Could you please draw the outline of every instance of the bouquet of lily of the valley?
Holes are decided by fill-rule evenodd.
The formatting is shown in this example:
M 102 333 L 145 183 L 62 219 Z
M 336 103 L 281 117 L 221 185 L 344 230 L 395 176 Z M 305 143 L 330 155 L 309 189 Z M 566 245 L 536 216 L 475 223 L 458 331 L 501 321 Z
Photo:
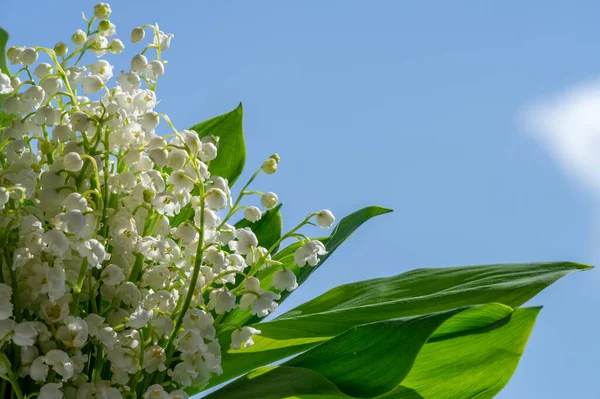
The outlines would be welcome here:
M 250 187 L 257 177 L 275 173 L 281 160 L 276 153 L 267 158 L 235 196 L 231 189 L 244 168 L 245 154 L 241 107 L 185 130 L 156 110 L 158 83 L 168 67 L 163 59 L 173 37 L 152 24 L 134 28 L 129 39 L 141 49 L 131 60 L 129 70 L 117 73 L 104 56 L 121 53 L 125 45 L 117 38 L 109 4 L 97 4 L 84 29 L 75 31 L 69 45 L 59 41 L 54 47 L 6 47 L 7 33 L 0 30 L 0 151 L 0 360 L 0 397 L 52 399 L 69 398 L 182 398 L 250 372 L 211 396 L 217 398 L 341 398 L 381 396 L 387 398 L 491 398 L 505 385 L 514 370 L 539 309 L 515 309 L 547 285 L 568 272 L 586 267 L 566 262 L 419 270 L 402 275 L 341 286 L 271 321 L 261 322 L 364 222 L 388 209 L 367 207 L 341 220 L 330 235 L 312 239 L 303 232 L 308 224 L 330 229 L 336 221 L 329 209 L 311 213 L 288 232 L 283 232 L 278 195 Z M 301 354 L 278 366 L 264 367 L 296 354 Z

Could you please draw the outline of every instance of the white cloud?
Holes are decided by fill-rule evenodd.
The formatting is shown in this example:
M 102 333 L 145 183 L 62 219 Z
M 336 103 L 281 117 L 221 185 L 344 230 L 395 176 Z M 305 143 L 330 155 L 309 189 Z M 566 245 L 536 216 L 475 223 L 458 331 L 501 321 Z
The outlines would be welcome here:
M 565 170 L 596 195 L 600 196 L 600 79 L 571 87 L 550 97 L 534 103 L 525 110 L 524 119 L 527 130 L 542 142 L 550 151 Z

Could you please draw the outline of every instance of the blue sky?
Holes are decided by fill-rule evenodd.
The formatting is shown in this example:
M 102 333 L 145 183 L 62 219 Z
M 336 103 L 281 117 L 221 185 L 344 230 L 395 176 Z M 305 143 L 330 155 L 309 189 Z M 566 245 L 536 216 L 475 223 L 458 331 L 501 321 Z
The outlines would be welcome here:
M 240 100 L 244 103 L 248 164 L 252 169 L 273 152 L 281 154 L 280 173 L 260 179 L 257 189 L 276 191 L 284 203 L 284 218 L 288 228 L 308 212 L 327 207 L 340 217 L 366 205 L 379 204 L 396 210 L 371 222 L 349 241 L 282 306 L 285 311 L 341 283 L 397 274 L 417 267 L 556 260 L 597 263 L 600 258 L 596 245 L 600 236 L 599 189 L 594 177 L 600 173 L 593 156 L 600 123 L 593 110 L 600 114 L 599 4 L 590 1 L 569 5 L 565 2 L 425 2 L 328 0 L 294 1 L 166 2 L 132 0 L 113 4 L 113 20 L 121 37 L 126 40 L 132 27 L 158 21 L 162 29 L 175 34 L 164 77 L 158 86 L 162 109 L 182 128 L 234 108 Z M 600 348 L 597 341 L 600 272 L 596 270 L 568 276 L 531 301 L 545 306 L 515 377 L 498 398 L 598 398 L 600 389 L 597 383 Z M 52 46 L 58 40 L 67 40 L 80 23 L 80 10 L 90 11 L 94 1 L 34 2 L 26 11 L 15 2 L 3 5 L 0 24 L 12 34 L 11 44 Z M 126 68 L 126 57 L 114 58 L 118 68 Z M 573 104 L 588 107 L 581 114 Z

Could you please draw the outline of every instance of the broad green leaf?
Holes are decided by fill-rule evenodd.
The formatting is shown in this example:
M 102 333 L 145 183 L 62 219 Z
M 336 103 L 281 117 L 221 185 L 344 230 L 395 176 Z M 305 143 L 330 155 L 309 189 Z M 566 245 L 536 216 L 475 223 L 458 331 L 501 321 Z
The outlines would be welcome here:
M 237 230 L 245 227 L 250 227 L 256 236 L 261 247 L 269 248 L 279 240 L 282 234 L 282 219 L 280 211 L 282 204 L 280 203 L 275 207 L 264 212 L 260 220 L 253 223 L 245 219 L 241 220 L 234 225 Z
M 243 171 L 246 157 L 246 151 L 242 124 L 243 114 L 242 103 L 238 107 L 232 111 L 193 126 L 191 130 L 196 131 L 201 138 L 207 136 L 216 136 L 219 138 L 218 147 L 218 154 L 216 158 L 210 162 L 209 171 L 213 174 L 228 179 L 230 187 L 232 186 Z
M 419 354 L 411 371 L 398 388 L 380 397 L 380 399 L 462 399 L 466 398 L 491 399 L 499 393 L 511 378 L 523 353 L 540 308 L 524 308 L 515 310 L 510 319 L 498 323 L 492 327 L 466 334 L 460 334 L 439 339 L 431 339 Z
M 401 311 L 404 316 L 434 312 L 447 309 L 449 304 L 453 307 L 457 307 L 494 302 L 500 302 L 513 307 L 520 306 L 542 290 L 562 277 L 572 272 L 590 269 L 590 266 L 569 262 L 548 262 L 546 263 L 504 264 L 477 266 L 418 269 L 389 278 L 380 278 L 347 284 L 334 288 L 322 295 L 280 316 L 277 320 L 316 316 L 327 313 L 342 314 L 347 311 L 353 313 L 357 307 L 367 307 L 376 306 L 378 311 Z
M 320 240 L 325 244 L 328 254 L 322 257 L 317 267 L 312 267 L 308 266 L 301 268 L 297 267 L 294 263 L 293 256 L 295 251 L 301 244 L 295 243 L 282 250 L 273 257 L 273 259 L 283 263 L 285 267 L 291 270 L 296 274 L 298 285 L 301 285 L 345 240 L 349 238 L 352 233 L 368 220 L 376 216 L 391 212 L 390 209 L 374 206 L 364 208 L 349 215 L 343 218 L 334 229 L 331 235 Z M 233 323 L 239 325 L 244 325 L 258 322 L 260 318 L 251 315 L 248 311 L 237 309 L 228 314 L 222 322 Z M 274 272 L 279 268 L 268 268 L 259 272 L 256 276 L 261 282 L 262 288 L 272 290 L 271 284 Z M 281 293 L 280 304 L 288 297 L 290 293 L 286 291 Z
M 9 35 L 7 31 L 0 27 L 0 72 L 5 74 L 11 76 L 10 71 L 7 64 L 6 57 L 6 53 L 7 49 L 6 48 L 9 37 Z
M 260 383 L 256 384 L 251 373 L 207 397 L 216 399 L 242 398 L 236 395 L 247 392 L 247 388 L 253 388 L 252 393 L 244 398 L 289 398 L 318 399 L 362 397 L 425 399 L 435 399 L 492 398 L 487 393 L 496 394 L 510 378 L 516 367 L 536 318 L 539 308 L 518 309 L 513 312 L 511 308 L 497 304 L 461 309 L 418 317 L 380 322 L 357 327 L 283 364 L 288 382 L 294 381 L 294 367 L 301 378 L 307 376 L 306 370 L 317 371 L 318 375 L 309 375 L 316 383 L 304 379 L 300 387 L 283 388 L 281 392 L 270 387 L 280 379 L 278 368 L 259 369 Z M 332 390 L 330 386 L 323 383 L 323 378 L 330 382 L 343 393 Z M 447 374 L 451 381 L 445 384 Z
M 570 272 L 589 269 L 589 266 L 566 262 L 517 264 L 428 269 L 419 269 L 393 277 L 370 280 L 339 286 L 274 320 L 254 325 L 263 333 L 255 338 L 255 345 L 247 349 L 223 353 L 222 361 L 224 373 L 210 381 L 213 386 L 231 379 L 257 367 L 264 366 L 306 350 L 357 325 L 384 320 L 442 311 L 467 306 L 497 302 L 513 307 L 522 305 L 544 288 Z M 220 336 L 223 348 L 228 348 L 230 336 L 228 331 Z
M 318 372 L 332 382 L 343 392 L 349 395 L 359 397 L 370 397 L 377 396 L 392 390 L 403 380 L 410 370 L 417 354 L 433 333 L 445 321 L 461 310 L 455 310 L 410 318 L 389 320 L 355 327 L 285 363 L 285 365 L 310 369 Z

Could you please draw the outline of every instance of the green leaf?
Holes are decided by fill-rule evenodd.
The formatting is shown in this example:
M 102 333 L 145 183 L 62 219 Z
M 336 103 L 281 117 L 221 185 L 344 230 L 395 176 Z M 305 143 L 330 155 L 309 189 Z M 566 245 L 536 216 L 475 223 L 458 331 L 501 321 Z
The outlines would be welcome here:
M 223 353 L 222 362 L 224 373 L 220 376 L 211 379 L 211 386 L 224 382 L 254 368 L 269 364 L 309 349 L 357 325 L 384 320 L 442 311 L 467 306 L 497 302 L 513 307 L 521 306 L 544 288 L 570 272 L 589 269 L 589 266 L 566 262 L 517 264 L 445 268 L 420 269 L 392 277 L 369 280 L 337 287 L 273 320 L 255 325 L 263 333 L 255 338 L 255 345 L 247 349 Z M 223 349 L 228 347 L 230 336 L 228 331 L 220 337 Z
M 404 319 L 397 319 L 357 326 L 285 363 L 285 365 L 310 369 L 318 372 L 336 385 L 343 392 L 354 397 L 371 397 L 380 395 L 392 390 L 403 380 L 410 370 L 417 354 L 433 333 L 446 320 L 461 310 L 455 310 Z
M 456 310 L 423 316 L 375 323 L 357 327 L 289 361 L 282 366 L 260 369 L 211 394 L 208 398 L 220 399 L 241 398 L 243 393 L 250 392 L 244 398 L 289 398 L 318 399 L 361 397 L 431 399 L 491 398 L 507 383 L 516 367 L 536 318 L 539 308 L 518 309 L 514 311 L 510 308 L 499 304 Z M 302 380 L 301 384 L 294 384 L 296 374 Z M 312 370 L 318 374 L 311 374 L 306 370 Z M 327 385 L 326 380 L 335 386 Z
M 491 399 L 499 393 L 511 378 L 523 353 L 540 308 L 523 308 L 515 310 L 509 320 L 499 322 L 491 328 L 460 335 L 451 336 L 437 340 L 433 339 L 425 345 L 417 357 L 414 365 L 409 374 L 398 388 L 377 399 L 462 399 L 466 398 Z
M 334 229 L 330 236 L 318 239 L 325 244 L 328 254 L 322 257 L 320 263 L 315 267 L 307 267 L 300 268 L 295 265 L 293 257 L 295 251 L 301 244 L 295 243 L 287 247 L 275 255 L 272 259 L 283 263 L 285 267 L 293 271 L 297 277 L 297 281 L 299 286 L 319 267 L 323 264 L 328 257 L 357 229 L 364 223 L 373 217 L 387 213 L 392 212 L 390 209 L 374 206 L 364 208 L 349 215 L 343 218 Z M 247 311 L 243 311 L 239 309 L 235 309 L 224 318 L 223 322 L 232 323 L 239 325 L 244 325 L 258 322 L 260 318 L 253 316 Z M 261 281 L 262 288 L 272 290 L 271 284 L 274 272 L 280 268 L 267 268 L 257 273 L 256 277 Z M 281 299 L 277 302 L 282 303 L 290 294 L 290 292 L 285 291 L 281 293 Z
M 7 49 L 6 48 L 9 37 L 9 35 L 7 31 L 0 27 L 0 72 L 1 72 L 9 76 L 11 76 L 6 59 L 6 53 Z
M 10 70 L 8 69 L 8 65 L 6 59 L 6 47 L 9 37 L 9 33 L 0 27 L 0 72 L 5 74 L 11 76 Z M 8 93 L 4 95 L 0 95 L 0 110 L 4 101 L 4 100 L 10 96 Z M 4 121 L 0 125 L 0 126 L 1 127 L 5 126 Z M 4 119 L 9 119 L 7 118 L 3 118 Z
M 243 114 L 242 103 L 238 107 L 232 111 L 193 126 L 191 130 L 196 131 L 201 138 L 207 136 L 216 136 L 219 138 L 218 147 L 218 154 L 216 158 L 210 162 L 209 171 L 213 174 L 228 179 L 230 188 L 241 174 L 245 165 L 246 153 L 245 143 L 242 124 Z
M 318 373 L 314 371 L 296 367 L 276 366 L 278 367 L 265 367 L 254 371 L 234 382 L 207 396 L 206 399 L 278 399 L 296 395 L 308 394 L 319 392 L 326 396 L 323 398 L 349 398 L 337 389 L 335 385 Z
M 264 212 L 263 213 L 261 219 L 253 223 L 245 219 L 241 220 L 234 225 L 237 230 L 245 227 L 250 227 L 256 236 L 258 240 L 259 245 L 266 248 L 269 248 L 275 244 L 282 234 L 282 219 L 280 211 L 282 204 L 280 203 L 275 207 Z

